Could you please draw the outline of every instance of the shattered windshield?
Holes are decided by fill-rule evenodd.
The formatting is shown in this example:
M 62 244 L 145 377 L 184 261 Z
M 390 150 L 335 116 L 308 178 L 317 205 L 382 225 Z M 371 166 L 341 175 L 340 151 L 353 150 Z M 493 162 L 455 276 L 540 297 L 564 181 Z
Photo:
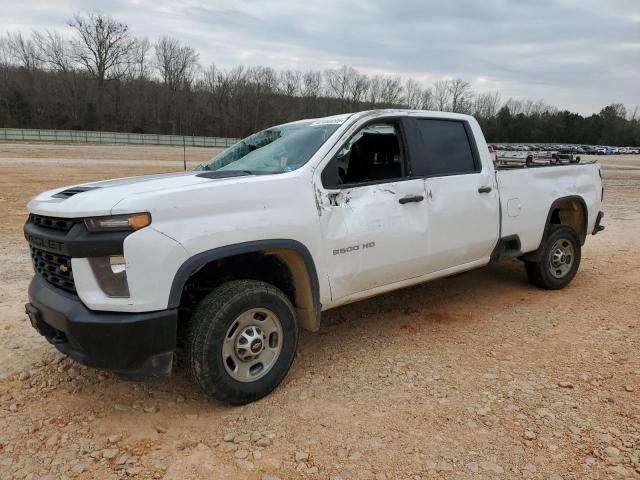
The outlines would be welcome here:
M 304 165 L 345 120 L 341 118 L 337 119 L 314 120 L 270 128 L 254 134 L 242 140 L 216 156 L 211 160 L 196 167 L 196 171 L 242 171 L 248 173 L 281 173 L 294 170 Z

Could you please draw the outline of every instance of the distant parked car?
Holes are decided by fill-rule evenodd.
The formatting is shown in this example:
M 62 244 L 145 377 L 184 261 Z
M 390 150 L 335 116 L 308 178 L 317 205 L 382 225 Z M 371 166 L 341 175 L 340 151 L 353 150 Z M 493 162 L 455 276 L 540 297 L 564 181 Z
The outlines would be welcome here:
M 582 146 L 583 153 L 592 155 L 596 155 L 597 153 L 597 147 L 584 145 L 586 146 Z
M 597 147 L 596 147 L 598 156 L 599 155 L 610 155 L 611 153 L 610 147 L 603 146 L 599 146 Z

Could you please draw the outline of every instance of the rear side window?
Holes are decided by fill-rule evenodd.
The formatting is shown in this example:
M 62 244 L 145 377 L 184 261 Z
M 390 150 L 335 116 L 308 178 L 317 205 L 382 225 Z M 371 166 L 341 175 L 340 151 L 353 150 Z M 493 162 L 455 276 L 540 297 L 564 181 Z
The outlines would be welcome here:
M 465 124 L 459 121 L 455 121 L 432 119 L 415 119 L 414 139 L 416 149 L 413 153 L 411 160 L 413 176 L 435 176 L 470 173 L 478 171 Z

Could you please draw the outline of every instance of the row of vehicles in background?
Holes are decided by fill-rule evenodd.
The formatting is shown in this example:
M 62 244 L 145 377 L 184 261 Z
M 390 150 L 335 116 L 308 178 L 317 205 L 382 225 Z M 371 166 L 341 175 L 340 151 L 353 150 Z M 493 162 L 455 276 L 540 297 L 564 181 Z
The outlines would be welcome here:
M 541 144 L 494 144 L 490 147 L 497 151 L 524 152 L 532 151 L 545 152 L 556 152 L 564 154 L 608 155 L 623 154 L 640 154 L 640 147 L 613 147 L 609 146 L 571 145 Z

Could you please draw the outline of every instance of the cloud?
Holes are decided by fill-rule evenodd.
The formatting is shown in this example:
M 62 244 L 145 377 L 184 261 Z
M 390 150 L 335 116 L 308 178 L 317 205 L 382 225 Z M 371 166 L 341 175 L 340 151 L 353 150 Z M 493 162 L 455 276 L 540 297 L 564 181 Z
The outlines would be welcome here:
M 301 2 L 294 0 L 127 0 L 30 2 L 29 7 L 15 0 L 5 0 L 1 29 L 27 31 L 34 28 L 65 28 L 65 21 L 78 11 L 100 9 L 129 24 L 135 34 L 153 39 L 165 34 L 174 37 L 198 49 L 203 66 L 213 63 L 222 68 L 239 64 L 264 65 L 276 68 L 321 69 L 347 64 L 368 73 L 382 72 L 414 77 L 429 83 L 441 78 L 462 77 L 473 82 L 476 89 L 499 89 L 503 97 L 542 98 L 548 103 L 589 114 L 612 102 L 621 102 L 631 106 L 640 104 L 640 3 L 636 0 L 483 0 L 402 0 L 324 0 L 320 2 Z

